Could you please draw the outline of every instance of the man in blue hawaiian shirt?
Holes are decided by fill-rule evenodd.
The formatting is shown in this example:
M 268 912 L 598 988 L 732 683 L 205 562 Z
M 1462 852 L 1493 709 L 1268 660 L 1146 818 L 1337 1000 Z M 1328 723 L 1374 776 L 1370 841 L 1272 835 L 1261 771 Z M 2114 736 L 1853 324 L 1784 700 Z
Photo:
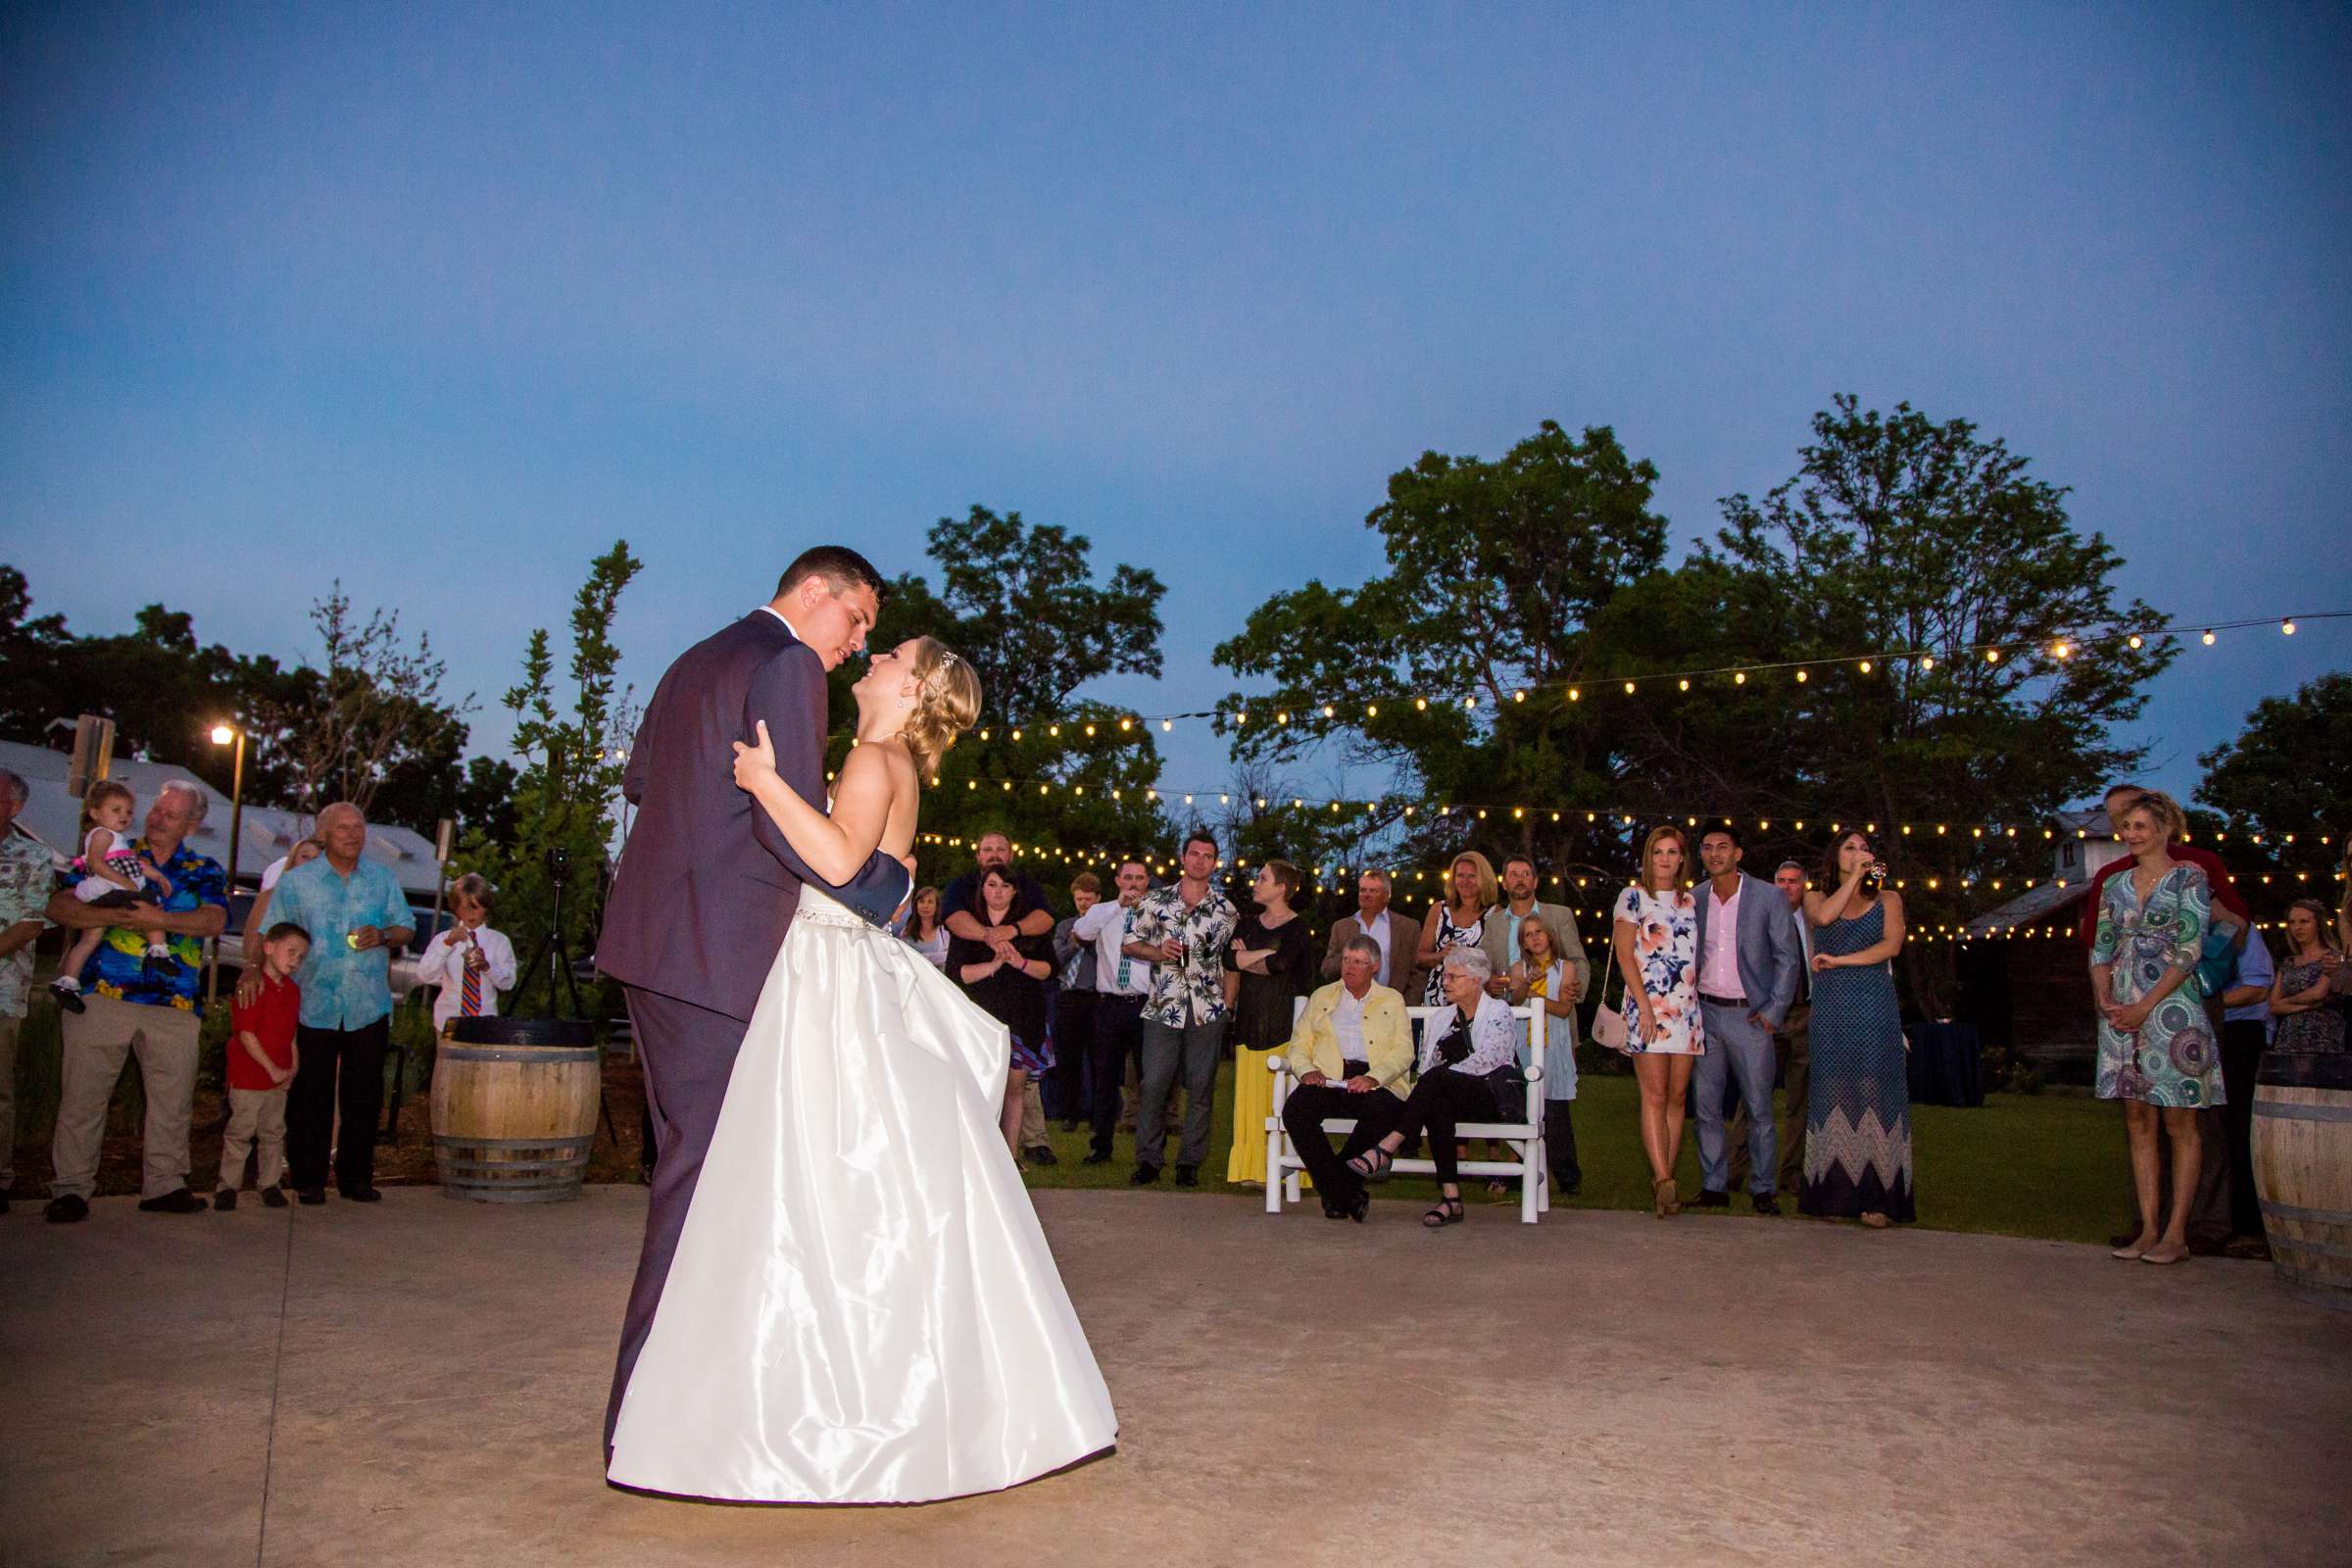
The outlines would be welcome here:
M 105 926 L 105 935 L 81 977 L 87 1009 L 62 1015 L 61 1096 L 52 1147 L 52 1199 L 45 1215 L 54 1224 L 85 1219 L 97 1172 L 106 1112 L 126 1054 L 137 1054 L 146 1099 L 140 1209 L 152 1212 L 195 1213 L 208 1206 L 187 1190 L 190 1124 L 198 1055 L 198 994 L 205 942 L 224 929 L 227 914 L 226 878 L 219 862 L 198 854 L 184 842 L 204 820 L 210 798 L 192 780 L 171 779 L 160 785 L 135 847 L 172 880 L 172 892 L 163 905 L 105 909 L 83 903 L 67 891 L 51 896 L 45 913 L 51 922 L 76 930 Z M 160 932 L 170 945 L 172 962 L 148 958 L 149 938 Z
M 32 968 L 32 943 L 46 927 L 43 909 L 54 883 L 53 857 L 44 845 L 14 827 L 15 818 L 29 799 L 29 787 L 20 775 L 0 768 L 0 1213 L 7 1213 L 12 1185 L 15 1122 L 14 1089 L 16 1046 L 26 1007 Z
M 337 802 L 318 813 L 316 833 L 325 847 L 323 855 L 283 874 L 272 893 L 271 918 L 300 924 L 312 937 L 310 951 L 294 979 L 301 990 L 298 1064 L 286 1106 L 288 1175 L 303 1204 L 323 1203 L 331 1138 L 337 1190 L 344 1199 L 368 1203 L 381 1199 L 372 1182 L 374 1143 L 380 1114 L 392 998 L 389 987 L 389 955 L 414 937 L 414 917 L 391 870 L 365 855 L 368 826 L 359 807 Z M 342 1114 L 340 1135 L 332 1130 L 337 1109 Z

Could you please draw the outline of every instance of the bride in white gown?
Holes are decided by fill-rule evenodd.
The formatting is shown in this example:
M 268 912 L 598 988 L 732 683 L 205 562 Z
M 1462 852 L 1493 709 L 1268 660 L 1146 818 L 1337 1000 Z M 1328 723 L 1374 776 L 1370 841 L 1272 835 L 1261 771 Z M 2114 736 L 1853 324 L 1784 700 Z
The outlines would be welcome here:
M 1111 1446 L 1117 1430 L 1110 1399 L 999 1126 L 1009 1054 L 1006 1032 L 911 947 L 871 926 L 811 885 L 806 886 L 739 1054 L 663 1293 L 619 1410 L 608 1477 L 622 1486 L 695 1497 L 764 1502 L 910 1503 L 998 1490 L 1044 1475 Z M 829 818 L 779 780 L 763 724 L 758 748 L 739 747 L 737 774 L 813 869 L 845 880 L 872 852 L 910 853 L 921 776 L 977 713 L 980 693 L 968 664 L 933 639 L 917 638 L 876 658 L 857 686 L 860 740 L 842 766 Z

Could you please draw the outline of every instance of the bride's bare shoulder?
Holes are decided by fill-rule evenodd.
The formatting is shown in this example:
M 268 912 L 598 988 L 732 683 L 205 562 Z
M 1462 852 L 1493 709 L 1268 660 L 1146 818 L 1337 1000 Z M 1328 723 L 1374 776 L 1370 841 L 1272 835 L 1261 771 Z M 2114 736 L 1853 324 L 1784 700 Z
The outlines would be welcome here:
M 853 748 L 843 765 L 841 779 L 846 782 L 857 775 L 866 787 L 886 790 L 894 795 L 913 790 L 919 782 L 914 761 L 903 742 L 890 740 L 865 741 Z

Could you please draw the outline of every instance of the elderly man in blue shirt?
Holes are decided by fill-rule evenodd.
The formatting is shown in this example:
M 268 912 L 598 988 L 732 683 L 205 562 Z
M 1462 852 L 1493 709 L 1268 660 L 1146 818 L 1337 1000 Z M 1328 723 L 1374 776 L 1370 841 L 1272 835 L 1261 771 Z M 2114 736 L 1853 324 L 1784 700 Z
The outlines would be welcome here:
M 339 802 L 321 810 L 316 823 L 325 853 L 283 875 L 273 891 L 271 917 L 301 925 L 312 938 L 308 956 L 295 977 L 301 992 L 297 1070 L 288 1094 L 286 1144 L 290 1178 L 303 1204 L 323 1203 L 335 1111 L 340 1108 L 341 1129 L 333 1159 L 336 1188 L 346 1200 L 369 1203 L 381 1198 L 371 1179 L 392 1003 L 388 977 L 391 952 L 414 938 L 413 914 L 392 872 L 365 856 L 368 826 L 358 807 Z

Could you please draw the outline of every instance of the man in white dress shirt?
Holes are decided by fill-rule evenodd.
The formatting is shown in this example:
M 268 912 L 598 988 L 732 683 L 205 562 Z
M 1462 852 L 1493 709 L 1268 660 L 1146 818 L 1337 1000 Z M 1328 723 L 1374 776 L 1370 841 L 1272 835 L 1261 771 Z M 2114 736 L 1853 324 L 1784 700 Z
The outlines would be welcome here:
M 1097 903 L 1077 917 L 1071 935 L 1096 947 L 1096 989 L 1086 1073 L 1091 1149 L 1081 1163 L 1097 1166 L 1110 1161 L 1127 1066 L 1140 1053 L 1142 1009 L 1152 985 L 1153 964 L 1123 951 L 1133 932 L 1138 908 L 1150 889 L 1149 870 L 1140 859 L 1128 859 L 1115 872 L 1116 899 Z
M 1801 908 L 1808 876 L 1801 862 L 1785 859 L 1774 872 L 1773 885 L 1788 901 L 1799 941 L 1800 965 L 1796 998 L 1774 1040 L 1784 1077 L 1786 1096 L 1779 1136 L 1780 1155 L 1778 1184 L 1781 1191 L 1795 1194 L 1802 1175 L 1808 1115 L 1810 985 L 1813 936 Z M 1730 1185 L 1736 1189 L 1744 1183 L 1749 1167 L 1746 1144 L 1747 1117 L 1744 1102 L 1733 1112 L 1726 1134 L 1730 1152 Z

